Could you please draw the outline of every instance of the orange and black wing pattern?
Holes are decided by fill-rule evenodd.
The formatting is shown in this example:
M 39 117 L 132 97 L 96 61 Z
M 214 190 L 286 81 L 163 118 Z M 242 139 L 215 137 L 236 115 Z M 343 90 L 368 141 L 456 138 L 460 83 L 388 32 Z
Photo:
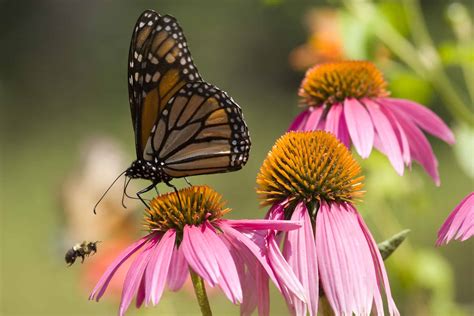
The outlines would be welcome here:
M 170 99 L 161 114 L 157 123 L 153 128 L 152 133 L 145 147 L 144 159 L 160 161 L 165 173 L 174 178 L 203 174 L 218 173 L 238 170 L 247 162 L 250 148 L 250 140 L 247 128 L 240 107 L 227 94 L 216 87 L 205 82 L 187 83 L 175 96 Z
M 151 134 L 151 130 L 160 117 L 163 110 L 170 99 L 187 83 L 202 80 L 193 62 L 182 30 L 175 18 L 167 15 L 162 16 L 152 10 L 146 10 L 139 18 L 135 26 L 130 45 L 128 71 L 129 99 L 135 137 L 137 157 L 142 159 L 144 148 Z

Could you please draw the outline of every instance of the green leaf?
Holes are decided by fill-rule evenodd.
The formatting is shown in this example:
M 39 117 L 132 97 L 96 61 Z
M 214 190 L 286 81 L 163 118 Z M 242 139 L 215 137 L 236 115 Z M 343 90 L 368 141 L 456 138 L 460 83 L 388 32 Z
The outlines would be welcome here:
M 410 230 L 406 229 L 394 235 L 390 238 L 378 244 L 378 247 L 382 257 L 384 261 L 385 260 L 397 249 L 406 238 Z

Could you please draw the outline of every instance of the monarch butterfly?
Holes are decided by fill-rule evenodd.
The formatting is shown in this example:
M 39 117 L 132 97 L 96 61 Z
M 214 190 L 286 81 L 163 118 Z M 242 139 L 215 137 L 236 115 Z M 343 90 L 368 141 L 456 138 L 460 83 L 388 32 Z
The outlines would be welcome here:
M 151 180 L 152 184 L 137 193 L 138 197 L 162 182 L 171 186 L 170 181 L 174 178 L 233 171 L 241 169 L 248 159 L 250 144 L 248 129 L 243 117 L 241 109 L 226 92 L 203 80 L 192 60 L 185 37 L 176 19 L 168 15 L 163 16 L 151 10 L 145 10 L 136 22 L 131 41 L 128 62 L 128 77 L 129 99 L 134 132 L 137 158 L 124 173 L 128 179 L 139 178 Z

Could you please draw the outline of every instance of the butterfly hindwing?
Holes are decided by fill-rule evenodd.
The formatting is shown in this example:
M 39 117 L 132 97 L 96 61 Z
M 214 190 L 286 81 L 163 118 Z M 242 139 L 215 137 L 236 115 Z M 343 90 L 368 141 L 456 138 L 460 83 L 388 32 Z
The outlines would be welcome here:
M 155 126 L 144 150 L 143 157 L 148 160 L 157 160 L 162 166 L 165 173 L 174 178 L 202 174 L 217 173 L 238 170 L 244 165 L 248 158 L 250 143 L 248 132 L 240 107 L 224 92 L 205 82 L 196 82 L 187 84 L 172 98 L 168 102 Z
M 193 62 L 182 30 L 175 18 L 167 15 L 162 16 L 152 10 L 146 10 L 139 18 L 135 26 L 130 47 L 129 56 L 128 73 L 130 105 L 136 143 L 137 157 L 141 158 L 142 153 L 154 125 L 158 120 L 167 102 L 187 83 L 202 80 Z

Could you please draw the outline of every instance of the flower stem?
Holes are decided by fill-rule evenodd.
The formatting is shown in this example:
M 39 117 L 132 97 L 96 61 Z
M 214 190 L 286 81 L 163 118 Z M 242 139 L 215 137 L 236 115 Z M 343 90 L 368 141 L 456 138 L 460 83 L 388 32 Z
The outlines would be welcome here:
M 205 316 L 212 316 L 212 312 L 209 303 L 203 279 L 191 269 L 190 268 L 190 272 L 193 285 L 197 300 L 201 310 L 202 315 Z

